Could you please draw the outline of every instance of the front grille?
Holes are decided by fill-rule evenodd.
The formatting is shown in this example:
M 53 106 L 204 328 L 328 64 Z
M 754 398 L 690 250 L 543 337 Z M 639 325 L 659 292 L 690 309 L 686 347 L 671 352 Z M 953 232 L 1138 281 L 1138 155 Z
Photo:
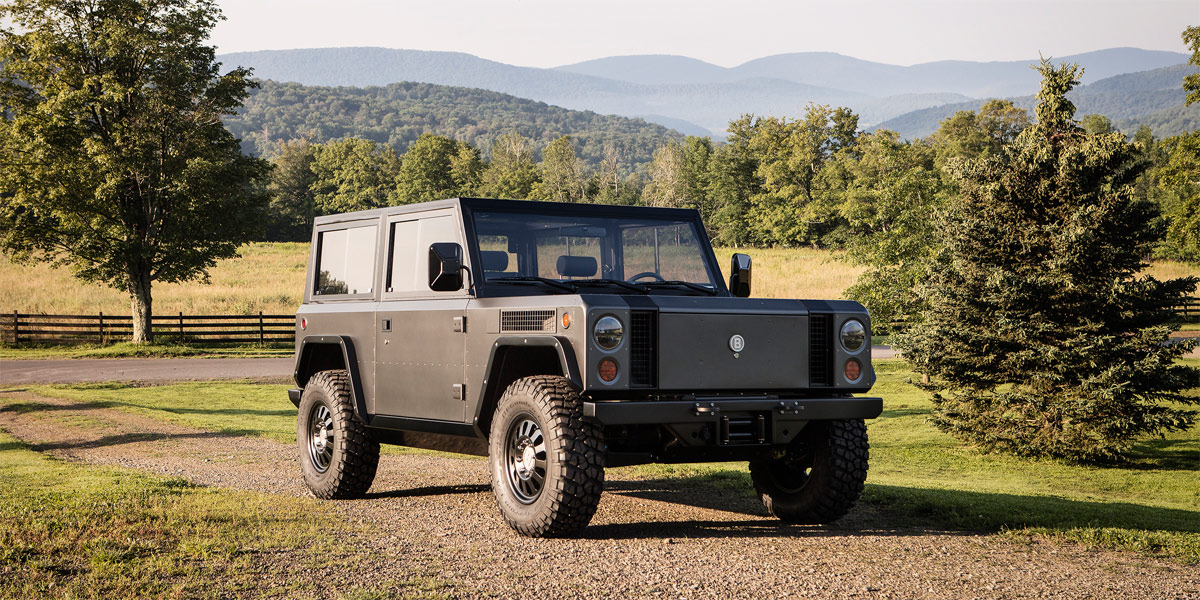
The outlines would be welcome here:
M 630 380 L 632 386 L 653 386 L 655 382 L 657 335 L 656 313 L 651 311 L 632 311 L 630 318 L 630 362 Z
M 523 332 L 545 332 L 552 333 L 556 331 L 555 309 L 538 309 L 536 310 L 502 310 L 500 329 L 502 333 Z
M 825 314 L 809 314 L 809 374 L 810 386 L 830 386 L 833 382 L 833 374 L 832 369 L 833 363 L 832 356 L 833 348 L 832 344 L 831 315 Z

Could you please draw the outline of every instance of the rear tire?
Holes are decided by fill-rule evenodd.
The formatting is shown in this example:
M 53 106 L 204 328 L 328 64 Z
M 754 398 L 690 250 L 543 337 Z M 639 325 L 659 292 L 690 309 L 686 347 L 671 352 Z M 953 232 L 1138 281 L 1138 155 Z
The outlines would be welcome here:
M 868 468 L 869 447 L 865 423 L 859 420 L 812 421 L 792 444 L 774 452 L 773 457 L 750 461 L 750 474 L 761 500 L 771 514 L 786 522 L 810 524 L 830 524 L 843 516 L 855 505 L 863 490 Z
M 297 440 L 304 481 L 315 497 L 326 499 L 346 499 L 362 497 L 372 485 L 379 459 L 380 445 L 369 436 L 365 426 L 354 415 L 348 372 L 344 370 L 328 370 L 315 373 L 304 388 L 299 406 L 297 425 Z
M 554 537 L 570 535 L 586 526 L 594 514 L 602 494 L 604 476 L 600 429 L 594 421 L 583 418 L 582 401 L 566 379 L 558 376 L 534 376 L 517 380 L 504 392 L 492 421 L 489 440 L 489 462 L 493 492 L 505 521 L 520 534 L 532 537 Z

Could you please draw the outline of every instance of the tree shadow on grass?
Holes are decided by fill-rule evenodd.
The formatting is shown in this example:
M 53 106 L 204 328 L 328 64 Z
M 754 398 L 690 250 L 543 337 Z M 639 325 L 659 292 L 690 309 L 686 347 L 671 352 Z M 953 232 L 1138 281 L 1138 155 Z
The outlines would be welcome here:
M 20 414 L 36 412 L 65 411 L 86 411 L 90 410 L 131 408 L 175 414 L 196 414 L 245 416 L 294 417 L 296 413 L 295 409 L 270 409 L 208 408 L 181 406 L 161 406 L 141 404 L 130 402 L 98 400 L 94 401 L 54 404 L 35 402 L 14 402 L 0 405 L 0 412 L 14 412 Z
M 129 433 L 105 436 L 92 440 L 75 440 L 56 442 L 29 444 L 28 448 L 40 452 L 91 449 L 137 443 L 165 440 L 202 439 L 222 439 L 244 437 L 253 435 L 253 431 L 227 431 L 220 432 L 168 433 L 149 432 Z

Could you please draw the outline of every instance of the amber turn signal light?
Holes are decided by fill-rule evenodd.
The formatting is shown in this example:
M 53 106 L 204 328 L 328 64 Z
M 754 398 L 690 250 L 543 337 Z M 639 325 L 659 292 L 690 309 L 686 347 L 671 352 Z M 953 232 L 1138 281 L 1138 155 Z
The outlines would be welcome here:
M 571 322 L 571 318 L 569 313 L 564 312 L 561 319 L 562 325 L 564 329 L 569 329 Z
M 851 382 L 857 381 L 861 377 L 862 371 L 862 366 L 860 360 L 853 358 L 849 358 L 844 365 L 844 374 L 846 379 Z
M 617 362 L 611 358 L 605 358 L 599 363 L 598 370 L 598 376 L 605 382 L 611 382 L 616 379 L 618 372 Z

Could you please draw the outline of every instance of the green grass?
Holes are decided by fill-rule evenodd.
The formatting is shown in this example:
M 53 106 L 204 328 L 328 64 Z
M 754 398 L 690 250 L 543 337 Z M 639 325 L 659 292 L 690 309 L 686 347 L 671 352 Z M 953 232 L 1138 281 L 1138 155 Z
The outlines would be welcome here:
M 1171 557 L 1186 563 L 1200 563 L 1200 488 L 1198 484 L 1200 445 L 1196 429 L 1139 443 L 1132 463 L 1118 467 L 1084 466 L 1056 460 L 1034 460 L 980 453 L 926 423 L 932 404 L 928 395 L 906 382 L 913 376 L 901 360 L 880 360 L 875 363 L 879 379 L 872 393 L 884 397 L 884 414 L 870 422 L 871 464 L 862 510 L 883 527 L 912 527 L 975 532 L 1000 532 L 1014 539 L 1036 535 L 1093 546 L 1129 550 Z M 124 410 L 196 428 L 245 435 L 257 435 L 288 443 L 294 439 L 295 410 L 285 401 L 284 386 L 247 383 L 182 383 L 156 387 L 134 387 L 118 384 L 32 387 L 34 393 Z M 643 479 L 672 479 L 675 483 L 735 489 L 749 497 L 751 486 L 744 463 L 651 465 L 622 469 L 619 476 Z M 14 410 L 36 410 L 36 406 L 14 405 Z M 1200 366 L 1200 359 L 1184 359 L 1187 364 Z
M 329 597 L 330 591 L 320 577 L 305 576 L 312 565 L 351 570 L 367 568 L 370 561 L 356 557 L 351 540 L 362 528 L 342 523 L 333 509 L 314 500 L 195 486 L 182 479 L 156 476 L 133 470 L 69 464 L 43 455 L 0 431 L 0 555 L 0 598 L 118 598 L 153 597 L 221 598 L 230 597 Z M 442 585 L 419 575 L 410 580 L 379 582 L 370 591 L 355 585 L 343 593 L 357 597 L 383 590 L 389 595 L 437 595 Z
M 123 342 L 104 346 L 94 345 L 80 345 L 10 346 L 0 346 L 0 359 L 87 359 L 110 358 L 176 358 L 180 357 L 213 358 L 287 357 L 294 354 L 293 344 L 241 345 L 191 345 L 169 344 L 137 344 Z

